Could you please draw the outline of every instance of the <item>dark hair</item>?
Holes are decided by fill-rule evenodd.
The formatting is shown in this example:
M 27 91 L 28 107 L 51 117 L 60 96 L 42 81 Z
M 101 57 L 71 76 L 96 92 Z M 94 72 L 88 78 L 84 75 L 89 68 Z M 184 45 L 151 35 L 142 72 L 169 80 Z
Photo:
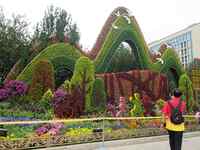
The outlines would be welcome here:
M 167 101 L 171 100 L 171 96 L 169 95 L 166 96 L 166 101 Z
M 174 95 L 175 97 L 179 97 L 183 94 L 182 93 L 179 89 L 175 89 L 174 91 Z

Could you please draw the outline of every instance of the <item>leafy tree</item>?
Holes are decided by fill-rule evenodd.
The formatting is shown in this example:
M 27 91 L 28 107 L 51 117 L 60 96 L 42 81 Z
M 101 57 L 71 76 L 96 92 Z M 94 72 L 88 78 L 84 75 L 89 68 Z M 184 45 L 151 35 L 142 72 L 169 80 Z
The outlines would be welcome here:
M 65 11 L 65 10 L 58 7 L 54 7 L 53 5 L 49 6 L 45 12 L 44 16 L 41 22 L 36 25 L 35 32 L 34 32 L 32 44 L 38 46 L 39 50 L 46 48 L 50 43 L 50 38 L 52 38 L 57 42 L 62 42 L 65 40 L 65 36 L 66 36 L 73 42 L 70 42 L 74 44 L 79 42 L 80 37 L 77 26 L 76 24 L 72 23 L 72 19 L 70 14 Z
M 42 60 L 38 62 L 34 67 L 32 81 L 32 83 L 30 87 L 29 94 L 32 100 L 40 100 L 45 92 L 49 89 L 54 90 L 55 85 L 54 84 L 54 70 L 52 65 L 49 61 L 45 60 Z
M 79 43 L 80 37 L 76 23 L 75 25 L 74 23 L 70 29 L 70 30 L 68 34 L 70 43 L 74 45 Z
M 179 80 L 179 88 L 183 93 L 183 99 L 186 100 L 186 107 L 188 112 L 192 112 L 195 102 L 194 101 L 193 91 L 192 87 L 192 83 L 190 79 L 186 73 L 185 73 L 183 74 L 182 74 Z
M 30 46 L 30 37 L 28 31 L 28 24 L 24 17 L 20 15 L 13 15 L 11 19 L 7 19 L 4 14 L 2 9 L 0 7 L 0 72 L 2 79 L 6 79 L 5 78 L 7 74 L 15 63 L 21 58 L 22 65 L 23 64 L 25 64 L 28 58 Z
M 77 61 L 75 65 L 75 68 L 74 73 L 72 77 L 71 82 L 72 88 L 76 87 L 80 87 L 82 94 L 83 97 L 85 101 L 85 110 L 86 112 L 90 112 L 91 110 L 91 104 L 92 92 L 94 79 L 95 71 L 93 62 L 88 58 L 86 57 L 80 57 Z

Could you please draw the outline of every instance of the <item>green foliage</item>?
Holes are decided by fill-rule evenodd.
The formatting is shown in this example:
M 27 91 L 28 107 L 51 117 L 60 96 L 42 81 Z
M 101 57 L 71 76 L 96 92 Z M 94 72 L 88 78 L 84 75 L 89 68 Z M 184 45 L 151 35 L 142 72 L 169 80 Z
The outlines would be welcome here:
M 6 116 L 4 117 L 11 116 L 9 117 L 13 116 L 18 117 L 24 116 L 22 117 L 30 117 L 30 118 L 34 117 L 34 114 L 31 112 L 25 111 L 20 109 L 14 108 L 13 107 L 11 103 L 1 103 L 0 108 L 0 116 Z
M 184 96 L 183 97 L 184 100 L 186 100 L 186 104 L 187 108 L 186 106 L 188 112 L 192 112 L 193 110 L 194 104 L 195 104 L 193 92 L 192 83 L 190 79 L 186 73 L 182 75 L 181 76 L 179 80 L 179 89 L 182 91 Z
M 109 72 L 109 70 L 112 70 L 112 72 L 119 72 L 123 70 L 124 71 L 130 71 L 134 67 L 138 65 L 135 62 L 134 64 L 135 61 L 133 56 L 135 55 L 131 53 L 133 53 L 131 47 L 123 43 L 121 43 L 111 58 L 109 66 L 107 66 L 106 71 L 107 72 Z
M 69 44 L 59 43 L 57 44 L 55 44 L 48 47 L 41 52 L 29 63 L 19 75 L 17 78 L 17 80 L 22 80 L 30 84 L 31 84 L 32 80 L 33 70 L 34 66 L 41 60 L 47 60 L 51 61 L 54 65 L 54 70 L 58 70 L 56 69 L 61 65 L 56 65 L 54 61 L 53 63 L 53 60 L 58 58 L 59 57 L 63 58 L 62 57 L 64 56 L 71 60 L 69 65 L 73 66 L 74 65 L 76 60 L 81 56 L 80 52 L 74 47 Z M 65 61 L 65 65 L 67 62 L 68 61 Z M 62 60 L 63 59 L 59 60 L 62 61 Z
M 32 83 L 29 90 L 29 96 L 30 96 L 32 100 L 39 100 L 41 99 L 43 94 L 49 89 L 54 90 L 55 85 L 54 84 L 54 70 L 52 64 L 48 61 L 44 60 L 40 60 L 35 66 L 34 71 L 33 69 L 33 74 Z
M 179 58 L 176 52 L 172 49 L 169 48 L 165 50 L 161 58 L 164 62 L 164 64 L 161 64 L 161 62 L 157 62 L 153 64 L 152 65 L 150 69 L 152 69 L 154 71 L 165 74 L 167 75 L 168 79 L 170 82 L 174 82 L 175 83 L 171 83 L 172 87 L 178 87 L 178 82 L 179 78 L 184 72 L 184 70 L 182 66 Z
M 165 103 L 166 102 L 162 99 L 158 99 L 160 100 L 157 100 L 155 106 L 154 105 L 155 110 L 154 110 L 157 116 L 161 116 L 162 114 L 162 112 L 161 111 Z
M 7 74 L 15 63 L 21 58 L 23 61 L 24 64 L 28 56 L 30 46 L 28 28 L 28 24 L 25 18 L 25 17 L 18 15 L 13 15 L 11 19 L 6 18 L 2 9 L 0 7 L 0 77 L 4 80 Z
M 131 96 L 129 100 L 130 100 L 130 106 L 131 110 L 130 111 L 130 115 L 133 117 L 139 117 L 144 116 L 144 108 L 142 103 L 140 97 L 139 93 L 134 93 L 132 98 Z
M 70 43 L 73 45 L 75 45 L 79 43 L 80 37 L 77 27 L 77 25 L 75 24 L 73 24 L 68 34 Z
M 92 134 L 92 129 L 90 128 L 75 128 L 77 129 L 70 128 L 69 131 L 68 131 L 64 134 L 71 137 L 73 137 L 82 136 L 80 135 L 84 136 Z
M 66 90 L 64 91 L 66 91 L 70 93 L 71 89 L 71 82 L 68 80 L 66 80 L 63 85 L 62 87 Z
M 24 138 L 30 136 L 31 133 L 32 135 L 33 131 L 34 133 L 35 127 L 34 125 L 28 126 L 22 126 L 12 125 L 8 125 L 3 127 L 8 130 L 8 138 L 11 139 Z
M 106 94 L 104 82 L 101 78 L 96 78 L 93 85 L 92 96 L 92 100 L 91 105 L 92 103 L 92 110 L 93 108 L 95 112 L 103 112 L 105 111 L 106 103 Z
M 5 83 L 10 80 L 15 80 L 20 73 L 23 69 L 24 65 L 22 65 L 22 61 L 20 60 L 18 60 L 8 73 L 4 81 L 4 83 Z
M 67 33 L 68 38 L 74 42 L 71 43 L 78 43 L 80 38 L 80 37 L 77 26 L 76 24 L 72 23 L 72 19 L 70 14 L 65 10 L 58 7 L 55 7 L 52 5 L 46 9 L 45 12 L 44 16 L 41 22 L 37 24 L 34 34 L 33 38 L 33 42 L 34 40 L 36 44 L 37 43 L 39 42 L 39 49 L 41 50 L 47 47 L 50 43 L 49 39 L 52 38 L 57 41 L 60 42 L 64 42 L 66 34 Z
M 91 108 L 91 103 L 92 93 L 94 78 L 94 65 L 92 61 L 89 58 L 85 57 L 80 57 L 77 61 L 75 65 L 74 73 L 72 78 L 71 81 L 72 88 L 75 87 L 80 87 L 83 97 L 85 101 L 85 110 L 86 112 L 90 112 Z
M 56 88 L 57 88 L 66 80 L 70 80 L 73 74 L 74 67 L 75 63 L 75 60 L 72 58 L 71 58 L 64 56 L 59 56 L 55 58 L 51 61 L 55 69 L 54 68 L 55 74 L 55 80 Z
M 48 89 L 44 94 L 42 97 L 41 102 L 40 100 L 40 104 L 43 105 L 41 106 L 47 110 L 51 109 L 52 108 L 51 104 L 53 96 L 53 94 L 51 90 L 52 89 Z
M 117 26 L 120 29 L 117 29 L 111 28 L 106 37 L 104 43 L 103 43 L 99 53 L 95 59 L 96 73 L 101 73 L 106 72 L 106 68 L 110 65 L 110 61 L 117 50 L 117 48 L 120 44 L 122 42 L 126 41 L 130 45 L 133 50 L 133 59 L 135 55 L 135 60 L 138 64 L 137 68 L 143 69 L 148 68 L 150 67 L 151 61 L 148 50 L 148 48 L 138 25 L 136 21 L 135 21 L 132 17 L 130 25 L 124 17 L 120 16 L 114 21 L 113 25 Z M 123 68 L 119 71 L 124 71 Z M 109 72 L 112 72 L 112 69 L 110 69 Z

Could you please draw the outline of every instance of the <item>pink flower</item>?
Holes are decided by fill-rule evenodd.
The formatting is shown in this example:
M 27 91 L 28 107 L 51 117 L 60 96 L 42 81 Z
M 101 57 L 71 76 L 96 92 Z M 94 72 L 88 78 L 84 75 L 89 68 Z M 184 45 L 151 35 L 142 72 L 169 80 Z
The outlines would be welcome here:
M 53 136 L 57 135 L 59 133 L 59 129 L 57 128 L 51 128 L 48 133 Z
M 200 117 L 200 112 L 198 112 L 195 114 L 195 118 L 199 119 Z

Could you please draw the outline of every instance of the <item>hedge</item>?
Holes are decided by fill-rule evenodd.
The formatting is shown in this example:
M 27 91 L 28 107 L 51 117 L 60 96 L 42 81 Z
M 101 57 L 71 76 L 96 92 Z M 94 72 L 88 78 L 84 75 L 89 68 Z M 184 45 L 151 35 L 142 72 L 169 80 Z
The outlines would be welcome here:
M 64 56 L 70 59 L 73 59 L 75 64 L 75 62 L 81 55 L 81 54 L 76 48 L 69 44 L 61 43 L 56 43 L 58 44 L 54 44 L 48 47 L 38 54 L 25 68 L 20 74 L 17 78 L 17 80 L 22 80 L 28 83 L 29 85 L 32 81 L 32 79 L 31 79 L 33 71 L 33 68 L 37 62 L 44 59 L 52 61 L 53 60 L 58 57 L 63 56 Z M 55 69 L 56 71 L 56 68 Z

